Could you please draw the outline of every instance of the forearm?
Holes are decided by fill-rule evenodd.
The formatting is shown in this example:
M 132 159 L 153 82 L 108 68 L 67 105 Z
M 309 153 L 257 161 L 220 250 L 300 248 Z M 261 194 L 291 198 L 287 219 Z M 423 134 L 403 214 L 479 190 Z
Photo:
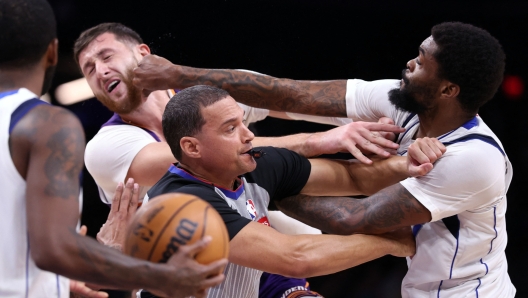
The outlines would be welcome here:
M 348 235 L 356 233 L 373 234 L 382 234 L 396 229 L 430 221 L 431 217 L 430 212 L 405 189 L 402 185 L 398 183 L 392 186 L 388 187 L 368 198 L 362 199 L 357 199 L 345 197 L 312 197 L 304 195 L 298 195 L 282 199 L 276 203 L 280 210 L 288 215 L 309 225 L 331 234 Z
M 339 142 L 339 139 L 327 140 L 325 139 L 329 137 L 329 134 L 324 132 L 319 132 L 315 133 L 301 133 L 292 135 L 277 137 L 257 137 L 252 141 L 253 147 L 264 146 L 269 146 L 285 148 L 295 152 L 307 158 L 316 157 L 325 154 L 329 154 L 340 153 L 335 149 L 339 146 L 334 146 L 334 143 Z M 398 171 L 402 168 L 393 165 L 394 170 Z
M 306 264 L 300 277 L 310 277 L 330 274 L 347 269 L 389 254 L 395 253 L 399 246 L 395 241 L 378 236 L 357 234 L 349 236 L 325 235 L 304 235 L 296 236 L 303 240 L 298 241 L 299 245 L 294 248 L 301 256 L 298 263 Z
M 280 79 L 265 75 L 241 70 L 213 69 L 203 69 L 174 65 L 171 69 L 171 84 L 176 88 L 181 89 L 200 84 L 211 85 L 227 90 L 234 99 L 247 105 L 271 110 L 293 112 L 297 113 L 337 117 L 346 117 L 345 95 L 346 91 L 346 80 L 332 81 L 298 81 L 287 79 Z
M 277 147 L 281 148 L 285 148 L 295 152 L 305 157 L 312 157 L 316 153 L 307 141 L 313 134 L 307 133 L 300 133 L 300 134 L 278 137 L 257 137 L 252 141 L 253 147 L 268 146 Z
M 128 290 L 140 288 L 146 288 L 151 289 L 165 282 L 169 282 L 164 275 L 166 265 L 157 264 L 136 259 L 125 255 L 114 249 L 106 247 L 98 243 L 91 238 L 78 235 L 75 231 L 68 231 L 63 233 L 60 240 L 55 241 L 49 251 L 45 253 L 45 261 L 38 262 L 39 267 L 43 267 L 45 270 L 52 271 L 69 278 L 99 285 L 104 287 Z
M 395 184 L 409 177 L 409 175 L 406 161 L 406 157 L 393 156 L 387 159 L 375 159 L 372 164 L 368 165 L 355 160 L 349 164 L 347 168 L 349 175 L 363 195 L 371 195 L 387 187 Z

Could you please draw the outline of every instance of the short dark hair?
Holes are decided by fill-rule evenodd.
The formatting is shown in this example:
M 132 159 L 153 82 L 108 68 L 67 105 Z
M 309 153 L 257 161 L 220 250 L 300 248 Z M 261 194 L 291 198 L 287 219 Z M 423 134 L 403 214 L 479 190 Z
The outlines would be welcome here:
M 78 65 L 79 61 L 78 60 L 80 52 L 86 48 L 91 42 L 99 36 L 105 33 L 111 33 L 115 35 L 116 39 L 122 42 L 128 42 L 135 45 L 144 43 L 139 34 L 130 28 L 120 23 L 103 23 L 88 29 L 82 32 L 75 42 L 73 51 L 75 60 Z
M 182 151 L 180 145 L 181 138 L 188 136 L 193 136 L 200 132 L 206 121 L 203 117 L 201 109 L 213 104 L 218 101 L 230 96 L 228 92 L 224 90 L 215 87 L 202 85 L 192 86 L 179 92 L 171 98 L 166 107 L 162 119 L 163 132 L 169 146 L 173 154 L 177 160 L 181 160 L 182 156 Z
M 466 111 L 472 113 L 478 112 L 479 108 L 493 97 L 502 82 L 505 68 L 505 55 L 499 42 L 488 32 L 475 26 L 458 22 L 446 22 L 434 26 L 431 31 L 433 39 L 438 46 L 434 56 L 439 65 L 438 72 L 439 77 L 450 81 L 460 86 L 460 93 L 458 98 L 462 108 Z
M 30 67 L 36 64 L 43 56 L 46 52 L 49 45 L 57 36 L 55 16 L 49 3 L 44 0 L 0 0 L 0 68 L 9 68 Z

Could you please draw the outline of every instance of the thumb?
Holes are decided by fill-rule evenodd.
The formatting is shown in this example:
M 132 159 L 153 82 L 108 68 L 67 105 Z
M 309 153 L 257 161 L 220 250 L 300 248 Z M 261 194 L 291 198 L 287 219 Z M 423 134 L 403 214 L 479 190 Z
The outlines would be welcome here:
M 203 250 L 208 246 L 212 239 L 211 236 L 206 236 L 192 244 L 188 245 L 188 250 L 189 248 L 188 254 L 192 257 L 194 258 L 196 255 L 197 254 Z
M 433 164 L 431 163 L 425 163 L 418 166 L 413 166 L 411 170 L 411 175 L 414 177 L 416 177 L 425 175 L 433 169 Z

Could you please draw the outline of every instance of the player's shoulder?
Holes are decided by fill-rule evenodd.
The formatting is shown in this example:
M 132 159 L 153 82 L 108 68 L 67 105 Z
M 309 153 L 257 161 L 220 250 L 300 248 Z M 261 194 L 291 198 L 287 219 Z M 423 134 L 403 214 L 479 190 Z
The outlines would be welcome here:
M 481 140 L 483 139 L 476 139 L 470 139 L 458 142 L 448 143 L 446 145 L 446 152 L 438 162 L 449 165 L 449 169 L 455 171 L 469 171 L 475 176 L 487 175 L 500 172 L 493 170 L 505 167 L 505 157 L 504 152 L 501 147 L 487 139 Z
M 116 150 L 119 148 L 126 148 L 131 149 L 137 146 L 141 147 L 148 143 L 155 142 L 156 140 L 144 130 L 138 127 L 130 125 L 113 125 L 102 127 L 92 139 L 87 143 L 87 152 L 97 152 L 99 151 L 108 152 L 108 150 Z
M 77 117 L 71 112 L 61 107 L 54 106 L 47 104 L 39 104 L 34 106 L 21 116 L 20 119 L 13 128 L 13 134 L 31 134 L 37 137 L 45 137 L 51 134 L 59 132 L 65 134 L 69 132 L 84 136 L 84 132 L 81 124 Z
M 133 125 L 123 124 L 119 124 L 117 125 L 109 125 L 101 127 L 97 133 L 93 138 L 98 138 L 102 139 L 109 140 L 113 139 L 117 137 L 118 138 L 121 136 L 135 136 L 140 135 L 138 136 L 148 137 L 148 133 L 147 133 L 141 128 Z
M 378 89 L 380 88 L 386 90 L 384 89 L 390 90 L 396 88 L 398 88 L 400 84 L 400 80 L 392 79 L 385 79 L 369 81 L 364 80 L 360 79 L 351 79 L 347 80 L 347 89 L 357 89 L 355 88 L 364 89 Z

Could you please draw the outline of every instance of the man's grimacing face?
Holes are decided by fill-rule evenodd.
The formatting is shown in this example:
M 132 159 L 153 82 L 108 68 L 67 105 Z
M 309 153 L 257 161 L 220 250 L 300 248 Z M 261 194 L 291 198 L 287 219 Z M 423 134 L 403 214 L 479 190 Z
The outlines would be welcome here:
M 434 58 L 433 54 L 438 48 L 431 35 L 419 46 L 419 56 L 411 60 L 407 64 L 407 68 L 402 71 L 402 79 L 400 83 L 400 88 L 393 89 L 389 93 L 389 101 L 398 108 L 405 111 L 420 114 L 425 112 L 431 108 L 439 91 L 440 80 L 437 76 L 438 64 Z
M 124 114 L 128 114 L 137 108 L 142 103 L 141 91 L 132 84 L 132 72 L 142 57 L 137 48 L 127 43 L 117 40 L 114 34 L 110 33 L 103 33 L 96 38 L 84 49 L 79 54 L 79 64 L 83 73 L 87 80 L 89 85 L 97 99 L 113 112 Z

